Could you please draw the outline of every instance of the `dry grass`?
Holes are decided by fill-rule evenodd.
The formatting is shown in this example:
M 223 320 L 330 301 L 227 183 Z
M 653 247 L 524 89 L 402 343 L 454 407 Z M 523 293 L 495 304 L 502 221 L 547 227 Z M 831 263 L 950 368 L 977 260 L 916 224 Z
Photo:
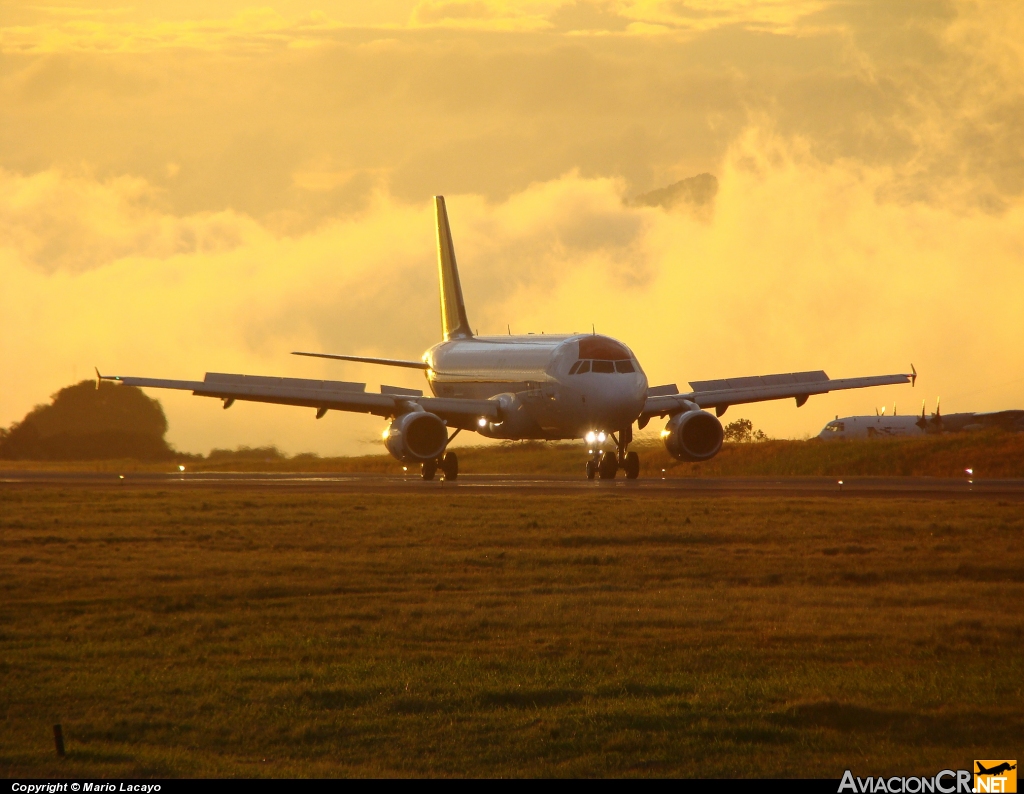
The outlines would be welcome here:
M 311 775 L 549 775 L 830 776 L 852 766 L 859 774 L 928 773 L 976 758 L 1013 756 L 1024 728 L 1020 647 L 1024 634 L 1024 521 L 1017 505 L 984 502 L 734 499 L 673 499 L 627 496 L 310 495 L 248 491 L 7 488 L 0 492 L 0 772 L 18 776 Z M 60 762 L 53 753 L 50 725 L 63 723 L 69 754 Z
M 725 445 L 719 455 L 710 461 L 698 464 L 678 462 L 669 456 L 660 442 L 646 441 L 633 446 L 641 456 L 641 477 L 753 476 L 915 476 L 962 477 L 965 468 L 974 468 L 976 478 L 1024 477 L 1024 433 L 985 432 L 953 434 L 921 438 L 832 442 L 788 440 Z M 519 442 L 483 447 L 458 447 L 461 469 L 468 473 L 581 476 L 587 455 L 582 443 Z M 403 465 L 385 454 L 346 458 L 322 458 L 311 455 L 259 459 L 247 454 L 232 458 L 223 454 L 214 459 L 184 460 L 188 471 L 349 472 L 401 474 Z M 0 461 L 0 470 L 80 470 L 124 473 L 174 471 L 179 461 L 159 463 L 108 460 L 85 462 Z

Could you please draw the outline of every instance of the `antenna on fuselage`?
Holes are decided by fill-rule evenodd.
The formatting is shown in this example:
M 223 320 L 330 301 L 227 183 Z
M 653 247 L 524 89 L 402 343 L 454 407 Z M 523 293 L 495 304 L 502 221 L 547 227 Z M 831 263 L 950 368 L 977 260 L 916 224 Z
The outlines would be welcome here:
M 473 333 L 467 317 L 445 203 L 444 196 L 435 196 L 436 224 L 442 330 L 444 341 L 454 338 L 472 338 Z
M 593 322 L 592 325 L 592 335 L 596 335 L 596 326 Z

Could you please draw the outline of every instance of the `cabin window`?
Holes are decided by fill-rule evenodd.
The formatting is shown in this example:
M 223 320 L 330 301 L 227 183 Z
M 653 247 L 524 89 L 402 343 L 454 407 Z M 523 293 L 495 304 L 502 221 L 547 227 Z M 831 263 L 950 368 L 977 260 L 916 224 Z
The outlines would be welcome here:
M 613 373 L 615 369 L 613 361 L 596 360 L 592 362 L 592 371 L 596 373 Z
M 585 373 L 590 371 L 590 361 L 582 361 L 576 374 L 580 374 Z
M 636 371 L 631 361 L 625 360 L 627 361 L 615 361 L 615 367 L 616 371 L 620 373 L 632 373 Z
M 570 375 L 575 374 L 582 364 L 581 360 L 574 363 L 569 372 Z

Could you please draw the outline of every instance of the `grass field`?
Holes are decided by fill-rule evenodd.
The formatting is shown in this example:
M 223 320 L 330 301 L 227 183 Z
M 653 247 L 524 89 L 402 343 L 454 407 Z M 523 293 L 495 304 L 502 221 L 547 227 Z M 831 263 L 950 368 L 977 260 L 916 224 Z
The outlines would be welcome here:
M 981 758 L 1018 757 L 1023 730 L 1024 520 L 1018 505 L 993 502 L 732 498 L 694 500 L 611 495 L 561 497 L 320 494 L 6 487 L 0 493 L 0 771 L 8 776 L 337 775 L 529 775 L 838 776 L 849 766 L 858 774 L 931 774 Z M 50 727 L 63 724 L 69 755 L 56 759 Z
M 1024 433 L 985 432 L 951 434 L 918 438 L 832 442 L 788 440 L 726 444 L 714 459 L 701 463 L 680 462 L 670 457 L 661 442 L 648 438 L 634 445 L 640 456 L 642 477 L 761 476 L 915 476 L 960 477 L 970 467 L 978 478 L 1024 478 Z M 275 449 L 262 456 L 257 449 L 234 454 L 219 454 L 210 458 L 152 463 L 118 460 L 76 462 L 0 460 L 0 470 L 80 470 L 122 473 L 176 471 L 179 461 L 190 471 L 361 472 L 400 475 L 403 465 L 386 454 L 341 458 L 323 458 L 312 455 L 281 456 Z M 462 472 L 468 473 L 582 476 L 587 455 L 582 442 L 567 443 L 519 442 L 485 446 L 457 447 Z

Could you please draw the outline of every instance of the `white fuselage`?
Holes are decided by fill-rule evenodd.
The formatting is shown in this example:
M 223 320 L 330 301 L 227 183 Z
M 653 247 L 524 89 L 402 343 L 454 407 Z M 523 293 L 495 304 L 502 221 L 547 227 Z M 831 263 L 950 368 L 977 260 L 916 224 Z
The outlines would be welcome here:
M 828 423 L 817 437 L 825 440 L 838 439 L 899 437 L 924 435 L 924 430 L 919 426 L 920 418 L 912 415 L 902 416 L 855 416 L 839 418 Z
M 422 359 L 431 366 L 425 374 L 435 397 L 482 399 L 498 398 L 503 404 L 505 419 L 500 423 L 491 423 L 478 428 L 482 435 L 498 438 L 567 439 L 583 437 L 588 431 L 614 432 L 630 426 L 641 413 L 647 397 L 647 379 L 634 355 L 626 346 L 608 337 L 593 335 L 541 335 L 478 337 L 448 340 L 431 348 Z

